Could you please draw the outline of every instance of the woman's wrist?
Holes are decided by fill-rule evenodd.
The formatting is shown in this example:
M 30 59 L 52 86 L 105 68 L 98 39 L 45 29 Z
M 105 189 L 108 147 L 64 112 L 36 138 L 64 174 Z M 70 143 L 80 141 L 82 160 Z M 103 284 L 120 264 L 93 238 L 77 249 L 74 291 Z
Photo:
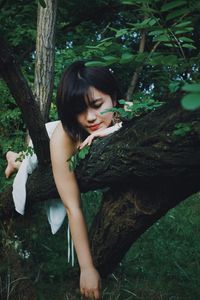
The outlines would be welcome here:
M 93 263 L 88 263 L 90 264 L 80 265 L 80 270 L 83 271 L 90 269 L 95 269 L 95 267 Z

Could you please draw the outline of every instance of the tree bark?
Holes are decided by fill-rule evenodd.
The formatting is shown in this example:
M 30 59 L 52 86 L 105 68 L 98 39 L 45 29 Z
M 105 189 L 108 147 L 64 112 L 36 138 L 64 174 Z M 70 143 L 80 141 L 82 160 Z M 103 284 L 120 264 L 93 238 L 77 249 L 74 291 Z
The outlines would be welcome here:
M 40 107 L 40 110 L 44 118 L 45 122 L 47 122 L 49 117 L 49 113 L 53 90 L 54 74 L 54 69 L 55 47 L 55 30 L 57 7 L 57 0 L 45 0 L 46 8 L 44 8 L 38 3 L 38 15 L 37 28 L 36 51 L 35 79 L 34 86 L 34 92 L 35 98 L 38 103 Z
M 44 121 L 41 115 L 39 107 L 36 102 L 33 95 L 31 90 L 27 83 L 27 82 L 21 71 L 10 50 L 7 45 L 2 36 L 0 36 L 1 45 L 0 50 L 0 72 L 10 91 L 21 111 L 24 121 L 27 126 L 30 135 L 33 142 L 34 148 L 38 158 L 39 164 L 43 165 L 44 164 L 50 162 L 49 140 L 44 123 Z
M 93 143 L 89 155 L 81 162 L 76 171 L 77 177 L 81 191 L 85 191 L 108 187 L 110 191 L 106 193 L 100 210 L 94 221 L 91 232 L 92 250 L 96 265 L 103 277 L 113 270 L 134 241 L 150 226 L 170 209 L 191 195 L 199 191 L 200 187 L 199 177 L 200 173 L 200 110 L 191 112 L 183 110 L 179 100 L 174 99 L 155 111 L 137 119 L 124 123 L 122 128 L 117 132 L 103 139 L 99 139 Z M 58 197 L 53 180 L 50 166 L 38 169 L 29 177 L 27 185 L 27 210 L 36 202 Z M 0 218 L 4 219 L 9 217 L 13 212 L 11 191 L 7 190 L 0 195 L 1 199 Z M 177 133 L 177 124 L 183 128 L 186 124 L 190 129 Z

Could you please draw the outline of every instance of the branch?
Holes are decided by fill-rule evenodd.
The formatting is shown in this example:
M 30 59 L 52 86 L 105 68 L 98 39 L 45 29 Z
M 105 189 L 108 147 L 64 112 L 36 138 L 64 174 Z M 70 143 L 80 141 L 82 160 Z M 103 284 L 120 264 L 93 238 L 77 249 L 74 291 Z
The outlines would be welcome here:
M 31 90 L 28 85 L 26 80 L 22 73 L 13 56 L 2 36 L 0 36 L 1 43 L 0 52 L 0 72 L 10 91 L 21 111 L 25 122 L 34 145 L 34 148 L 38 158 L 39 164 L 44 164 L 50 161 L 49 145 L 49 141 L 45 126 L 38 106 L 35 101 L 34 97 Z
M 130 101 L 132 97 L 134 91 L 136 87 L 139 75 L 139 74 L 143 68 L 143 66 L 139 66 L 141 67 L 138 67 L 134 73 L 134 74 L 131 81 L 130 85 L 127 92 L 127 101 Z M 141 35 L 140 46 L 139 44 L 139 49 L 138 53 L 142 53 L 144 52 L 146 36 L 145 31 L 143 30 Z
M 177 178 L 181 181 L 187 178 L 200 176 L 200 116 L 199 111 L 192 112 L 183 110 L 180 105 L 179 100 L 172 100 L 155 111 L 141 118 L 125 123 L 119 131 L 105 138 L 96 140 L 91 147 L 90 153 L 81 163 L 77 168 L 76 173 L 80 188 L 83 192 L 91 190 L 119 185 L 123 182 L 134 183 L 134 187 L 142 188 L 146 184 L 151 184 L 155 185 L 155 179 L 158 178 L 164 182 L 170 178 Z M 27 199 L 30 207 L 39 201 L 44 201 L 48 199 L 58 197 L 53 179 L 50 164 L 44 168 L 37 169 L 28 179 L 27 188 Z M 9 217 L 13 209 L 11 193 L 11 189 L 0 194 L 1 201 L 0 216 L 2 218 Z M 181 136 L 176 136 L 174 132 L 176 128 L 176 123 L 187 124 L 191 124 L 191 131 L 185 133 Z M 192 194 L 196 188 L 190 190 Z
M 105 194 L 101 209 L 94 220 L 91 232 L 92 250 L 95 263 L 103 277 L 112 272 L 134 241 L 148 228 L 171 208 L 175 206 L 181 201 L 200 190 L 200 110 L 193 112 L 182 110 L 179 100 L 172 100 L 160 108 L 137 120 L 125 122 L 119 131 L 109 136 L 94 142 L 88 155 L 77 168 L 76 173 L 79 185 L 81 191 L 85 191 L 108 187 L 111 189 Z M 28 211 L 36 202 L 58 197 L 50 166 L 39 168 L 29 177 L 27 184 L 27 207 Z M 0 194 L 0 220 L 8 219 L 13 213 L 13 207 L 11 193 L 11 189 Z M 177 123 L 184 127 L 184 123 L 188 129 L 177 135 L 176 128 Z

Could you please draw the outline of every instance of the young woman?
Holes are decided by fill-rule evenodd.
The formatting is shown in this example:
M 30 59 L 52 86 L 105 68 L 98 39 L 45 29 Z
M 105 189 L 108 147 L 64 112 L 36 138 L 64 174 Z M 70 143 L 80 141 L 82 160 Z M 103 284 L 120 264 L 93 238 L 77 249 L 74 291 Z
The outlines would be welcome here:
M 121 127 L 121 123 L 115 123 L 113 112 L 106 112 L 104 111 L 118 105 L 117 101 L 120 97 L 118 86 L 112 74 L 109 69 L 101 67 L 85 67 L 84 63 L 80 61 L 72 64 L 63 74 L 59 86 L 57 96 L 57 108 L 60 121 L 53 132 L 50 141 L 50 149 L 53 172 L 54 179 L 60 196 L 67 211 L 70 228 L 80 267 L 80 290 L 82 295 L 88 298 L 95 299 L 100 299 L 100 277 L 98 272 L 94 266 L 91 254 L 87 230 L 80 203 L 80 193 L 74 173 L 69 170 L 67 160 L 77 149 L 91 144 L 94 137 L 103 137 L 117 130 Z M 8 178 L 13 172 L 19 168 L 19 162 L 15 161 L 18 156 L 16 153 L 9 151 L 7 155 L 8 166 L 5 172 Z

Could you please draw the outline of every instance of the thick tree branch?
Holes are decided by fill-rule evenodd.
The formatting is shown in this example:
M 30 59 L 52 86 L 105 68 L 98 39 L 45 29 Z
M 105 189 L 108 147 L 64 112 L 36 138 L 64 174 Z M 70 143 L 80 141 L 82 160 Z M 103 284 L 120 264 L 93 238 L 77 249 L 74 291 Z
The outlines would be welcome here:
M 179 100 L 172 100 L 160 108 L 139 119 L 126 122 L 120 130 L 112 135 L 96 141 L 92 146 L 89 154 L 78 167 L 76 171 L 77 177 L 81 191 L 86 191 L 101 188 L 110 187 L 110 191 L 104 196 L 102 207 L 94 221 L 91 233 L 92 249 L 95 262 L 102 275 L 105 276 L 114 269 L 133 242 L 150 226 L 170 209 L 189 196 L 200 190 L 200 111 L 186 111 L 181 108 Z M 58 196 L 53 179 L 50 165 L 45 168 L 39 168 L 29 177 L 27 185 L 27 209 L 39 201 L 44 201 Z M 11 188 L 0 194 L 0 216 L 1 220 L 8 218 L 13 214 L 13 207 L 11 193 Z M 176 124 L 190 126 L 190 129 L 177 134 L 176 129 Z
M 8 87 L 17 104 L 22 112 L 23 118 L 28 128 L 30 136 L 33 142 L 35 151 L 38 157 L 39 164 L 43 164 L 49 162 L 50 158 L 49 147 L 49 141 L 41 114 L 38 106 L 35 101 L 34 97 L 31 90 L 28 85 L 26 80 L 22 73 L 5 41 L 2 36 L 0 38 L 1 42 L 0 53 L 0 72 Z

